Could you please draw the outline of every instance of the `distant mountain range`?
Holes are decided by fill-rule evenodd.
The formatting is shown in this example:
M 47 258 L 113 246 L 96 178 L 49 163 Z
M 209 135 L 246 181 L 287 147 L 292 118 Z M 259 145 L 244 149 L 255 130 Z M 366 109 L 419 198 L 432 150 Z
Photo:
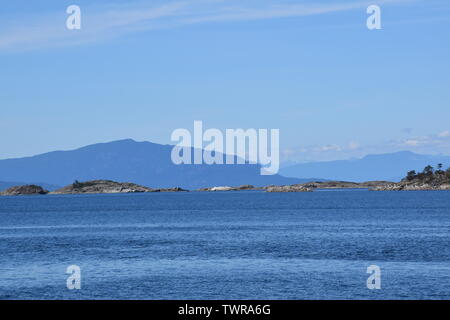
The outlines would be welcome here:
M 443 164 L 445 169 L 450 166 L 450 156 L 423 155 L 407 151 L 393 153 L 372 155 L 368 155 L 363 158 L 354 160 L 345 160 L 322 162 L 315 162 L 298 164 L 282 168 L 279 173 L 284 176 L 291 177 L 315 177 L 332 180 L 338 180 L 359 182 L 376 180 L 399 181 L 406 176 L 406 173 L 411 170 L 421 171 L 425 166 L 430 165 L 436 167 L 439 162 Z
M 75 180 L 84 181 L 100 179 L 107 179 L 122 182 L 131 182 L 154 188 L 164 188 L 179 187 L 187 189 L 193 189 L 216 186 L 237 186 L 245 184 L 251 184 L 256 186 L 292 184 L 306 182 L 313 179 L 286 178 L 279 175 L 267 176 L 260 176 L 260 166 L 255 164 L 239 165 L 174 165 L 171 160 L 172 145 L 163 145 L 147 142 L 139 142 L 129 139 L 105 143 L 96 144 L 69 151 L 56 151 L 30 157 L 13 159 L 0 160 L 0 181 L 22 181 L 19 184 L 40 182 L 41 186 L 51 185 L 62 186 L 70 184 Z M 3 186 L 9 187 L 14 182 L 7 182 Z M 55 190 L 53 186 L 48 190 Z
M 239 165 L 174 165 L 171 160 L 172 145 L 162 145 L 149 142 L 138 142 L 128 139 L 112 142 L 95 144 L 69 151 L 56 151 L 30 157 L 0 160 L 0 191 L 15 185 L 37 184 L 51 191 L 74 182 L 75 180 L 82 181 L 106 179 L 122 182 L 131 182 L 154 188 L 164 188 L 179 187 L 187 189 L 196 189 L 217 186 L 235 186 L 250 184 L 257 186 L 278 185 L 285 185 L 315 181 L 335 180 L 359 182 L 377 180 L 400 181 L 409 170 L 421 170 L 428 164 L 435 166 L 441 162 L 445 168 L 450 167 L 450 156 L 421 155 L 406 151 L 386 154 L 370 155 L 360 159 L 297 164 L 281 168 L 280 175 L 260 176 L 260 166 L 255 164 Z

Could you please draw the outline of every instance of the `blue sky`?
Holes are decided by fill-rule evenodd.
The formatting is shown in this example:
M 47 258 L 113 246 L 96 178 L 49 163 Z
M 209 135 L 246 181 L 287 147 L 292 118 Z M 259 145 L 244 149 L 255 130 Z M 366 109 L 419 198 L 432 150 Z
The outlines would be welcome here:
M 172 131 L 178 128 L 192 129 L 194 120 L 202 120 L 206 128 L 280 128 L 281 155 L 284 161 L 332 160 L 359 157 L 365 154 L 409 150 L 421 153 L 450 154 L 450 3 L 445 0 L 326 1 L 274 0 L 243 1 L 228 0 L 142 1 L 53 0 L 31 1 L 18 0 L 0 3 L 0 135 L 0 158 L 26 156 L 59 149 L 70 149 L 89 144 L 127 138 L 169 144 Z M 66 9 L 71 4 L 79 5 L 82 13 L 82 29 L 75 31 L 65 29 Z M 377 3 L 382 9 L 382 30 L 368 30 L 366 7 Z

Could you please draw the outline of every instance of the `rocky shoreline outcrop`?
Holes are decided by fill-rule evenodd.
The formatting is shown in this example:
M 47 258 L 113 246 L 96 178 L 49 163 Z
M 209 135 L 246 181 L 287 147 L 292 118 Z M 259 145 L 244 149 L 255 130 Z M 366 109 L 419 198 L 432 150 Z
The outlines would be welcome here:
M 253 190 L 262 190 L 265 188 L 263 187 L 256 187 L 252 185 L 242 185 L 237 187 L 223 186 L 219 186 L 206 188 L 202 188 L 197 191 L 207 192 L 226 191 L 234 191 Z
M 368 189 L 373 188 L 379 186 L 383 186 L 393 184 L 393 182 L 385 181 L 371 181 L 363 182 L 357 183 L 359 182 L 337 181 L 327 181 L 319 182 L 315 181 L 313 182 L 305 183 L 301 185 L 307 188 L 316 189 Z
M 40 186 L 34 185 L 14 186 L 0 193 L 0 196 L 32 195 L 40 195 L 49 194 L 53 195 L 72 194 L 103 194 L 126 193 L 164 192 L 186 192 L 190 191 L 179 187 L 169 188 L 161 188 L 155 189 L 132 183 L 127 182 L 123 183 L 109 180 L 91 180 L 93 181 L 81 182 L 76 181 L 72 184 L 51 192 L 44 189 Z
M 154 189 L 150 189 L 153 190 L 149 192 L 188 192 L 190 191 L 179 187 L 174 187 L 176 188 L 166 188 Z
M 398 183 L 393 183 L 386 185 L 377 186 L 371 189 L 375 191 L 410 191 L 433 190 L 450 190 L 450 167 L 446 171 L 442 170 L 442 164 L 438 164 L 436 171 L 432 166 L 428 165 L 422 172 L 417 173 L 413 170 L 408 172 L 406 177 Z
M 266 188 L 266 192 L 310 192 L 314 190 L 311 188 L 309 188 L 301 184 L 297 184 L 297 185 L 276 186 L 269 186 Z
M 0 195 L 19 195 L 42 194 L 50 194 L 54 195 L 63 194 L 103 194 L 126 193 L 166 192 L 188 192 L 190 191 L 179 187 L 169 188 L 151 188 L 136 184 L 127 182 L 117 182 L 109 180 L 93 180 L 84 182 L 76 181 L 72 184 L 51 192 L 44 190 L 41 186 L 31 185 L 13 187 L 0 193 Z M 390 182 L 371 182 L 359 183 L 339 181 L 330 181 L 328 182 L 313 182 L 301 184 L 278 186 L 273 185 L 264 187 L 258 187 L 251 185 L 243 185 L 235 187 L 227 186 L 219 186 L 199 189 L 198 192 L 219 192 L 234 191 L 257 190 L 261 190 L 272 193 L 277 192 L 310 192 L 316 189 L 330 189 L 363 188 L 369 188 L 374 185 L 377 190 L 383 190 L 388 187 L 390 191 L 398 188 L 397 184 Z
M 401 183 L 395 183 L 383 186 L 378 186 L 371 189 L 373 191 L 416 191 L 437 190 L 450 190 L 450 184 L 440 184 L 418 183 L 405 183 L 399 182 Z
M 243 185 L 235 187 L 227 186 L 218 186 L 206 188 L 202 188 L 195 191 L 204 192 L 236 191 L 251 190 L 264 190 L 271 193 L 278 192 L 309 192 L 319 189 L 359 189 L 363 188 L 375 191 L 403 191 L 426 190 L 450 190 L 450 169 L 444 171 L 439 169 L 435 171 L 431 166 L 427 166 L 422 173 L 409 172 L 407 177 L 400 182 L 378 181 L 371 181 L 358 183 L 354 182 L 340 181 L 316 181 L 300 184 L 278 186 L 274 185 L 263 187 L 258 187 L 251 185 Z M 84 182 L 76 181 L 72 184 L 51 192 L 44 189 L 40 186 L 34 185 L 14 186 L 0 193 L 2 196 L 15 195 L 71 194 L 100 194 L 123 193 L 167 192 L 186 192 L 190 191 L 179 187 L 169 188 L 151 188 L 133 183 L 127 182 L 117 182 L 109 180 L 93 180 Z
M 121 183 L 113 181 L 107 180 L 91 180 L 93 181 L 81 182 L 76 181 L 72 184 L 59 189 L 49 193 L 52 194 L 84 194 L 107 193 L 127 193 L 146 192 L 150 192 L 152 189 L 132 183 Z
M 9 188 L 4 191 L 0 193 L 0 195 L 7 196 L 28 195 L 44 195 L 50 192 L 44 189 L 40 186 L 34 185 L 24 185 L 22 186 L 16 186 Z
M 273 185 L 264 187 L 256 187 L 252 185 L 244 185 L 236 187 L 224 186 L 219 186 L 207 188 L 202 188 L 196 191 L 204 192 L 208 192 L 229 191 L 233 191 L 256 190 L 264 190 L 267 192 L 305 192 L 312 191 L 312 189 L 299 184 L 293 185 L 277 186 Z
M 156 192 L 177 192 L 188 191 L 181 188 L 154 189 L 136 184 L 127 182 L 123 183 L 109 180 L 91 180 L 93 181 L 81 182 L 76 181 L 72 184 L 64 187 L 48 194 L 98 194 L 121 193 L 133 193 Z

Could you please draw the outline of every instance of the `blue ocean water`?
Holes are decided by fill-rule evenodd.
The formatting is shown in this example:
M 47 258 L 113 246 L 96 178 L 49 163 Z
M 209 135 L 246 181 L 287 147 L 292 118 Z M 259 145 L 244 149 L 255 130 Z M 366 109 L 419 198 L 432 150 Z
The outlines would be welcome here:
M 289 193 L 242 192 L 121 194 L 117 195 L 61 195 L 10 197 L 0 197 L 0 299 L 450 299 L 450 192 L 375 192 L 350 190 L 335 192 Z M 74 264 L 81 268 L 81 290 L 68 290 L 66 286 L 66 267 Z M 381 270 L 381 290 L 369 290 L 366 285 L 369 265 L 378 265 Z

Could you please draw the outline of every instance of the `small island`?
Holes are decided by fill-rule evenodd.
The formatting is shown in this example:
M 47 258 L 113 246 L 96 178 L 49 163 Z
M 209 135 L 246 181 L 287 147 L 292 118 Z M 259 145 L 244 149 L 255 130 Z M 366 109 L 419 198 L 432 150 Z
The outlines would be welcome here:
M 80 182 L 77 180 L 72 184 L 64 187 L 49 193 L 50 194 L 85 194 L 108 193 L 130 193 L 147 192 L 151 192 L 153 189 L 146 187 L 132 183 L 125 183 L 117 182 L 109 180 L 95 180 L 84 182 Z
M 398 183 L 393 183 L 381 186 L 377 186 L 371 189 L 377 191 L 406 191 L 429 190 L 450 190 L 450 167 L 446 170 L 442 170 L 443 164 L 438 164 L 436 169 L 429 165 L 425 167 L 423 171 L 418 173 L 414 170 L 408 172 L 405 178 Z
M 49 193 L 50 194 L 97 194 L 120 193 L 133 193 L 156 192 L 183 192 L 188 191 L 178 187 L 172 188 L 167 188 L 155 189 L 133 183 L 127 182 L 117 182 L 109 180 L 95 180 L 84 182 L 80 182 L 76 180 L 73 184 L 67 186 Z
M 312 190 L 312 188 L 307 187 L 301 184 L 296 184 L 296 185 L 276 186 L 269 186 L 265 188 L 266 190 L 266 192 L 311 192 Z
M 450 190 L 450 167 L 446 170 L 442 170 L 442 164 L 438 164 L 437 169 L 435 169 L 430 165 L 426 166 L 423 171 L 418 173 L 413 170 L 408 172 L 405 178 L 399 182 L 379 181 L 356 182 L 340 181 L 316 181 L 300 184 L 278 186 L 274 185 L 259 187 L 251 185 L 243 185 L 235 187 L 229 186 L 218 186 L 198 189 L 197 192 L 217 192 L 240 191 L 257 191 L 259 190 L 271 193 L 302 192 L 309 192 L 319 189 L 368 189 L 374 191 L 402 191 L 425 190 Z M 103 194 L 126 193 L 169 192 L 186 192 L 190 191 L 179 187 L 167 188 L 152 188 L 128 182 L 117 182 L 109 180 L 95 180 L 83 182 L 76 181 L 69 185 L 51 192 L 46 190 L 40 186 L 31 184 L 29 185 L 15 186 L 0 192 L 0 196 L 35 195 L 43 195 L 48 194 L 52 195 L 73 194 Z
M 34 185 L 25 185 L 21 186 L 14 186 L 5 190 L 5 191 L 1 192 L 0 195 L 6 196 L 25 195 L 43 195 L 49 193 L 48 191 L 44 189 L 40 186 Z
M 206 188 L 202 188 L 197 191 L 206 192 L 227 191 L 233 191 L 252 190 L 262 190 L 265 188 L 263 187 L 256 187 L 252 185 L 242 185 L 237 187 L 225 186 L 219 186 Z

